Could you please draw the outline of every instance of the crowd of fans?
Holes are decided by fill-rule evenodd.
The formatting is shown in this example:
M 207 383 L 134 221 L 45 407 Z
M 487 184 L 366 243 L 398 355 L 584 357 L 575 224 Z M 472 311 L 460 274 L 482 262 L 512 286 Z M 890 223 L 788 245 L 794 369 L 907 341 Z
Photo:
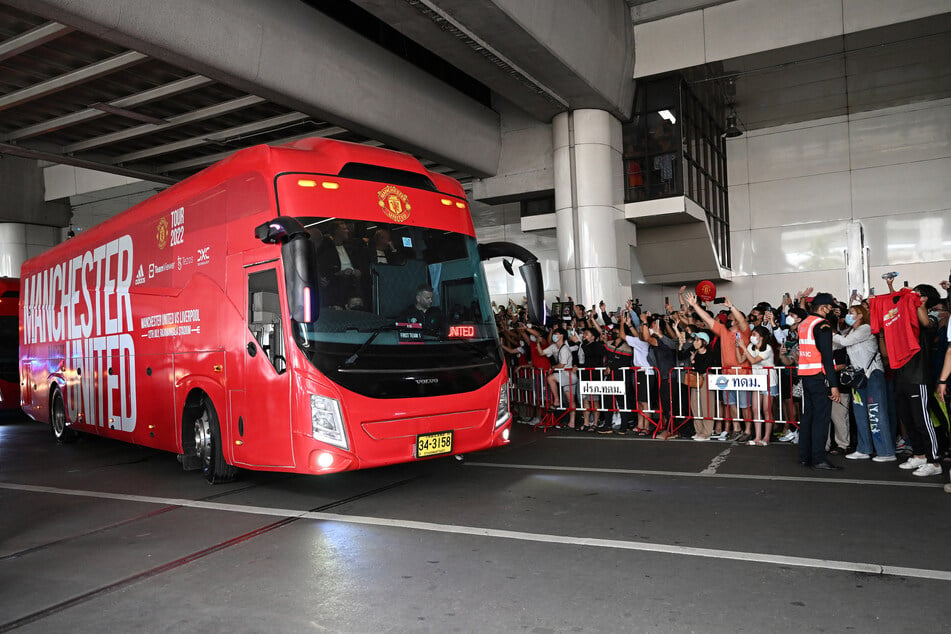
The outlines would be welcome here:
M 820 430 L 826 437 L 808 443 L 824 442 L 827 455 L 886 463 L 908 457 L 898 465 L 918 476 L 941 475 L 941 462 L 951 462 L 946 381 L 951 371 L 951 352 L 948 347 L 949 283 L 927 284 L 895 289 L 893 276 L 888 278 L 889 293 L 865 299 L 855 294 L 845 303 L 809 288 L 792 295 L 785 293 L 776 305 L 763 301 L 744 312 L 726 296 L 706 305 L 684 287 L 678 293 L 679 307 L 667 302 L 663 311 L 646 310 L 635 298 L 615 309 L 561 302 L 545 324 L 528 323 L 525 308 L 514 303 L 494 308 L 504 350 L 515 378 L 526 374 L 513 371 L 520 366 L 548 376 L 545 397 L 519 405 L 521 422 L 550 425 L 583 432 L 738 442 L 761 447 L 775 441 L 798 443 L 803 399 L 802 355 L 816 355 L 815 342 L 831 330 L 830 361 L 818 373 L 833 408 Z M 721 373 L 765 374 L 767 389 L 760 391 L 713 391 L 706 382 Z M 627 381 L 624 400 L 580 394 L 579 381 L 604 379 L 606 374 Z M 818 468 L 840 469 L 824 458 L 812 457 L 801 447 L 801 463 Z

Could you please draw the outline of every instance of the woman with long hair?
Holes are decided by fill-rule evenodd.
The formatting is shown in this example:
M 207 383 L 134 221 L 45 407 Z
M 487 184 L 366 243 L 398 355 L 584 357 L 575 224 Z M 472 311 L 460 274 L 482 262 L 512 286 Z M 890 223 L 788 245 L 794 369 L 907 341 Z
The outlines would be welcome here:
M 758 446 L 766 446 L 769 442 L 771 436 L 773 424 L 772 409 L 772 397 L 778 396 L 778 373 L 774 368 L 774 352 L 770 342 L 770 333 L 768 329 L 761 325 L 755 327 L 751 333 L 749 346 L 744 347 L 738 346 L 737 355 L 740 360 L 748 360 L 751 364 L 754 375 L 767 375 L 768 391 L 758 392 L 759 408 L 753 407 L 753 416 L 755 420 L 755 437 L 747 444 Z
M 833 347 L 846 349 L 850 362 L 854 367 L 863 369 L 868 381 L 863 387 L 854 388 L 857 396 L 852 404 L 856 422 L 857 442 L 856 451 L 846 455 L 847 459 L 869 459 L 874 451 L 876 462 L 892 462 L 896 461 L 892 422 L 889 418 L 883 365 L 876 336 L 871 333 L 868 310 L 861 304 L 850 307 L 845 319 L 850 329 L 845 335 L 833 334 Z

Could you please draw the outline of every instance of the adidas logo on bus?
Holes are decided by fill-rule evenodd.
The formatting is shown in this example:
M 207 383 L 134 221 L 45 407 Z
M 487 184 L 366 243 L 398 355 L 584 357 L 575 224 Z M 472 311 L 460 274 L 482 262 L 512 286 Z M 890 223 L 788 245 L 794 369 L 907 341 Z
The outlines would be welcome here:
M 145 279 L 144 270 L 142 265 L 140 265 L 137 272 L 134 283 L 136 286 L 141 285 L 145 283 Z

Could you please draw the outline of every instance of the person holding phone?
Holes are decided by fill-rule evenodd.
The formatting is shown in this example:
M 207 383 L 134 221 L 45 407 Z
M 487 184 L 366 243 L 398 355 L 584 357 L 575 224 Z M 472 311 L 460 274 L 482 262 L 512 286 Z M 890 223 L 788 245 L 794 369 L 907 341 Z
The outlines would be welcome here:
M 695 293 L 685 292 L 683 297 L 704 323 L 720 340 L 721 372 L 725 374 L 751 374 L 751 367 L 749 361 L 739 361 L 737 354 L 737 346 L 745 347 L 749 344 L 750 330 L 745 315 L 725 297 L 724 302 L 730 309 L 730 317 L 725 324 L 714 318 L 700 306 Z M 748 442 L 753 423 L 746 422 L 748 429 L 744 431 L 741 424 L 743 419 L 749 420 L 750 394 L 745 391 L 723 391 L 721 395 L 721 402 L 725 405 L 727 421 L 732 421 L 733 432 L 729 435 L 725 428 L 718 439 L 742 442 Z

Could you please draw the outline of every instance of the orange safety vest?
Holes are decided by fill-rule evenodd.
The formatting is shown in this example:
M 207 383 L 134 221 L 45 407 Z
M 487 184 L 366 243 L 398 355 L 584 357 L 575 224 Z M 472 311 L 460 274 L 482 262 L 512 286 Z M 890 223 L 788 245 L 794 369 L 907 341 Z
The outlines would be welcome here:
M 807 376 L 820 374 L 824 374 L 824 367 L 822 361 L 820 352 L 816 344 L 814 329 L 821 322 L 826 321 L 822 318 L 814 315 L 809 315 L 800 323 L 799 328 L 800 337 L 799 342 L 799 351 L 798 374 L 802 376 Z

